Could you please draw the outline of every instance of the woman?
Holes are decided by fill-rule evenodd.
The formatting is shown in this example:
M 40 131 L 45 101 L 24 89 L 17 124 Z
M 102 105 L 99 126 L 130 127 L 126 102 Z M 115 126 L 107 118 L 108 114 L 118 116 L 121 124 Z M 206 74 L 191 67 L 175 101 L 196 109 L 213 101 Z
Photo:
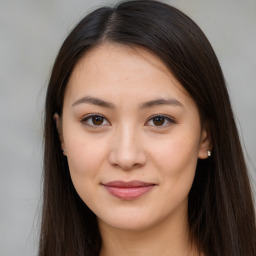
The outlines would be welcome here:
M 203 33 L 193 21 L 175 8 L 156 1 L 126 1 L 113 8 L 100 8 L 86 16 L 73 30 L 63 44 L 57 57 L 49 83 L 46 100 L 44 177 L 44 198 L 39 255 L 157 255 L 223 255 L 227 256 L 256 255 L 256 234 L 255 215 L 248 175 L 221 68 L 210 44 Z

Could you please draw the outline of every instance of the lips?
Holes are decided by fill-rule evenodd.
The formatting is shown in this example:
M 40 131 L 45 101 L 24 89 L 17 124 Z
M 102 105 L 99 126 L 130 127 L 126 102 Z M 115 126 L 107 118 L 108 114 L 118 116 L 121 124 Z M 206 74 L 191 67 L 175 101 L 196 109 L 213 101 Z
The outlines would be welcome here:
M 113 181 L 103 184 L 102 184 L 107 190 L 110 194 L 120 199 L 125 200 L 132 200 L 138 198 L 147 193 L 157 184 L 148 183 L 140 181 L 135 180 L 133 181 L 126 182 L 122 181 Z

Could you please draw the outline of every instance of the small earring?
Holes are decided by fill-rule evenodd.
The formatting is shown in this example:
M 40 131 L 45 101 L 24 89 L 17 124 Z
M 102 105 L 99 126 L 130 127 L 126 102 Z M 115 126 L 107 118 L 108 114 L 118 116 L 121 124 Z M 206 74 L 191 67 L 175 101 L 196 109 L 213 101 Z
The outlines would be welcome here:
M 209 158 L 211 155 L 211 151 L 209 150 L 206 151 L 208 156 Z
M 66 153 L 63 149 L 63 155 L 66 156 Z

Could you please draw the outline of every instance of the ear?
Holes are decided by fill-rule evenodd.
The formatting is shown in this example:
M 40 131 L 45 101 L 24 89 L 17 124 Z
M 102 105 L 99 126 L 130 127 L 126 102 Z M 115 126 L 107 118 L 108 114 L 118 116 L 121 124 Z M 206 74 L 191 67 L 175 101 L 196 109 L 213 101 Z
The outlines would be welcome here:
M 53 117 L 54 121 L 55 119 L 56 126 L 58 133 L 61 144 L 61 147 L 63 151 L 63 154 L 66 155 L 65 152 L 65 145 L 63 137 L 62 126 L 62 121 L 60 117 L 56 112 Z
M 211 140 L 210 127 L 209 123 L 205 123 L 207 124 L 204 124 L 201 133 L 200 143 L 199 145 L 198 158 L 201 159 L 205 159 L 209 157 L 208 152 L 209 150 L 211 153 L 212 149 L 212 144 Z

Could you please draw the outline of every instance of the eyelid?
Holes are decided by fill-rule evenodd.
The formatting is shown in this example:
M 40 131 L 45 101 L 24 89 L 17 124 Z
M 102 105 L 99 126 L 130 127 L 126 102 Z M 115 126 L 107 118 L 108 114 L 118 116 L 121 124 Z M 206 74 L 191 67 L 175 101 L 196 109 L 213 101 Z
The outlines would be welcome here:
M 172 117 L 168 115 L 160 114 L 156 114 L 152 116 L 151 116 L 145 124 L 146 126 L 150 126 L 158 128 L 162 128 L 167 127 L 171 124 L 177 124 L 177 121 Z M 92 114 L 88 114 L 81 119 L 81 122 L 85 125 L 94 128 L 100 128 L 104 126 L 109 126 L 112 124 L 101 114 L 94 113 Z M 97 116 L 104 118 L 103 119 L 109 124 L 94 125 L 87 122 L 90 118 Z M 161 117 L 168 121 L 168 124 L 162 125 L 156 126 L 158 125 L 148 125 L 149 121 L 150 121 L 157 117 Z
M 146 124 L 153 119 L 157 117 L 161 117 L 168 121 L 168 125 L 163 125 L 159 126 L 155 125 L 147 125 L 145 126 L 150 126 L 159 128 L 163 128 L 167 127 L 171 124 L 177 124 L 177 120 L 176 122 L 175 118 L 172 117 L 167 115 L 161 114 L 158 114 L 151 116 L 146 123 Z
M 95 128 L 100 128 L 104 126 L 108 126 L 111 125 L 109 121 L 101 114 L 93 113 L 94 114 L 89 114 L 85 116 L 82 119 L 81 117 L 81 121 L 84 125 Z M 89 121 L 87 120 L 93 117 L 94 117 L 97 116 L 102 117 L 106 122 L 107 120 L 108 124 L 96 125 L 90 124 L 86 121 Z

